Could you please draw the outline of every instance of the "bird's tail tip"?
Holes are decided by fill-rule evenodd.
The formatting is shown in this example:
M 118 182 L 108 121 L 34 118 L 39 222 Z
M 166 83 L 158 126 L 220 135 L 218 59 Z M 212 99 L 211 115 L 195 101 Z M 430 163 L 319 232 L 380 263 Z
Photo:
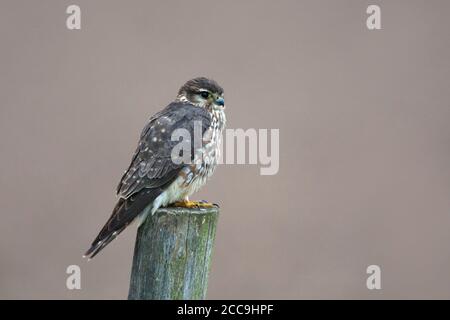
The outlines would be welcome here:
M 92 260 L 92 259 L 89 255 L 85 254 L 83 254 L 82 257 L 83 259 L 87 259 L 88 262 Z
M 122 228 L 122 230 L 116 231 L 113 232 L 108 235 L 100 240 L 98 240 L 94 241 L 90 248 L 89 248 L 83 256 L 84 258 L 88 258 L 88 262 L 89 261 L 95 257 L 98 253 L 104 249 L 106 245 L 108 245 L 111 241 L 115 239 L 120 232 L 125 228 Z
M 99 242 L 92 244 L 90 248 L 86 251 L 82 257 L 86 259 L 87 257 L 87 261 L 90 261 L 102 248 L 103 243 L 104 242 L 100 241 Z

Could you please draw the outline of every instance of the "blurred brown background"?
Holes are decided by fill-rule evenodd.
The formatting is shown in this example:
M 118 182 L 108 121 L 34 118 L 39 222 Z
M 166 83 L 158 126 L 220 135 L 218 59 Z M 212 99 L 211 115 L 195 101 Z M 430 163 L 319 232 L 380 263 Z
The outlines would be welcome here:
M 225 87 L 229 128 L 280 128 L 280 172 L 274 176 L 260 176 L 258 165 L 222 165 L 205 189 L 194 198 L 219 202 L 222 208 L 210 280 L 208 298 L 450 298 L 450 105 L 450 72 L 449 1 L 260 1 L 34 1 L 2 0 L 0 4 L 0 298 L 123 299 L 127 294 L 136 228 L 129 229 L 90 263 L 80 259 L 115 205 L 115 186 L 129 162 L 139 134 L 148 117 L 166 105 L 185 81 L 200 74 L 213 77 Z M 367 5 L 378 4 L 382 10 L 382 31 L 369 31 L 365 26 Z M 382 266 L 382 291 L 366 290 L 366 266 L 373 264 Z M 78 264 L 82 269 L 82 290 L 68 291 L 65 286 L 67 265 Z M 82 30 L 66 30 L 66 6 L 77 3 L 82 9 Z

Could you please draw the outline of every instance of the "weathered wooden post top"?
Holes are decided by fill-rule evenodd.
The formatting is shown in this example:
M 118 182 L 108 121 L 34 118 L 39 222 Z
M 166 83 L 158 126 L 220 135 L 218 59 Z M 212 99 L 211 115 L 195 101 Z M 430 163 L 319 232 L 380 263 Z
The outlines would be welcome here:
M 153 216 L 149 216 L 139 228 L 137 233 L 129 291 L 129 299 L 204 299 L 206 294 L 209 270 L 219 212 L 217 205 L 210 208 L 194 208 L 172 207 L 158 209 Z

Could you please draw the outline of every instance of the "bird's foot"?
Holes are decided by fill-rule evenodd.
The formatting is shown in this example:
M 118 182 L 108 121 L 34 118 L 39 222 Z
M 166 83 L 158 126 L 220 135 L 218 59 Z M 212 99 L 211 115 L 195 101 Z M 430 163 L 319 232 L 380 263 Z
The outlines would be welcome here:
M 185 201 L 187 200 L 183 201 L 176 202 L 173 204 L 175 207 L 194 208 L 211 208 L 215 206 L 214 204 L 206 202 L 207 201 Z

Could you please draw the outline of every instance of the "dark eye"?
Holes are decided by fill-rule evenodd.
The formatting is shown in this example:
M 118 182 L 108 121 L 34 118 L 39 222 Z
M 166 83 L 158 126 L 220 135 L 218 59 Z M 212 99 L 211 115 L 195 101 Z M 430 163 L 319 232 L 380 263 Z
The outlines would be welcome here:
M 209 98 L 210 95 L 209 92 L 204 91 L 199 94 L 205 99 Z

